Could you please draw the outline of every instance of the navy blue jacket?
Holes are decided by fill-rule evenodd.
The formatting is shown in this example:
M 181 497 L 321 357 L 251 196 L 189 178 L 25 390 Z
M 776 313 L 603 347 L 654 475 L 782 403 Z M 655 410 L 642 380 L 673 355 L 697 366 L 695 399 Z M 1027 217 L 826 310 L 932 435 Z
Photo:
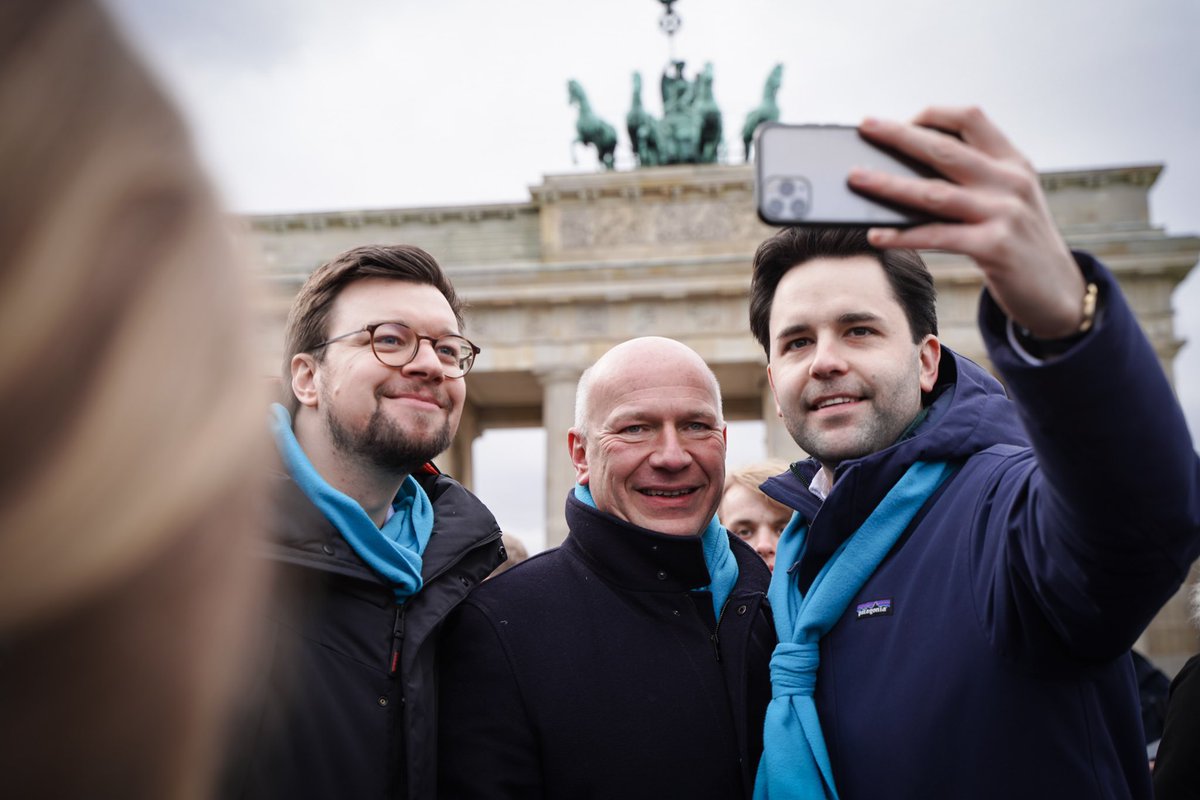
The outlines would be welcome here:
M 749 796 L 761 748 L 763 718 L 769 697 L 768 661 L 775 642 L 773 625 L 764 598 L 770 574 L 759 556 L 741 540 L 729 536 L 740 574 L 717 623 L 711 593 L 688 591 L 711 583 L 699 540 L 650 532 L 587 506 L 571 496 L 566 505 L 570 536 L 561 547 L 538 555 L 487 582 L 466 599 L 447 623 L 441 654 L 439 788 L 445 798 L 645 799 L 680 798 L 728 800 Z
M 1151 791 L 1134 677 L 1127 650 L 1155 613 L 1180 585 L 1200 548 L 1200 472 L 1181 410 L 1150 346 L 1108 272 L 1088 257 L 1079 255 L 1080 268 L 1099 285 L 1102 316 L 1095 329 L 1054 361 L 1031 366 L 1007 344 L 1004 315 L 986 295 L 979 317 L 988 351 L 1016 403 L 984 369 L 944 349 L 935 400 L 914 435 L 874 454 L 839 465 L 832 492 L 823 504 L 806 489 L 818 466 L 809 460 L 764 484 L 764 490 L 811 520 L 810 544 L 799 565 L 776 564 L 776 570 L 796 569 L 805 588 L 836 547 L 859 525 L 914 460 L 947 460 L 961 467 L 936 493 L 821 643 L 816 701 L 842 800 L 889 798 L 1150 798 Z

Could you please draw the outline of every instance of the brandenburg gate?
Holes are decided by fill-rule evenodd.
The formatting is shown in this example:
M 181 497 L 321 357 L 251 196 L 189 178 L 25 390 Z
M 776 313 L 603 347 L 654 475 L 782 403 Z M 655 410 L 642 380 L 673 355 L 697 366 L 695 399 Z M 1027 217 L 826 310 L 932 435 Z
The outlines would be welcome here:
M 267 294 L 262 333 L 269 374 L 277 373 L 286 311 L 301 283 L 315 267 L 347 248 L 368 243 L 407 243 L 424 247 L 440 261 L 468 306 L 466 333 L 484 349 L 468 379 L 469 399 L 454 446 L 437 461 L 443 470 L 472 485 L 471 442 L 488 427 L 543 427 L 546 431 L 546 526 L 548 547 L 566 537 L 561 504 L 575 478 L 565 445 L 579 373 L 611 346 L 632 336 L 655 334 L 682 340 L 703 356 L 720 380 L 728 420 L 764 420 L 766 454 L 791 460 L 800 455 L 776 414 L 765 376 L 765 357 L 748 331 L 748 289 L 753 251 L 773 231 L 756 219 L 751 165 L 676 165 L 627 171 L 546 176 L 525 202 L 256 216 L 248 220 Z M 1148 193 L 1162 169 L 1159 164 L 1045 173 L 1040 176 L 1058 225 L 1071 246 L 1092 251 L 1117 274 L 1169 377 L 1181 343 L 1174 331 L 1171 294 L 1200 258 L 1200 237 L 1170 235 L 1149 220 Z M 952 348 L 982 363 L 987 363 L 975 321 L 980 284 L 977 270 L 961 257 L 932 253 L 926 255 L 938 286 L 941 339 Z M 1144 649 L 1165 667 L 1177 668 L 1176 656 L 1196 649 L 1181 596 L 1169 604 L 1143 638 Z

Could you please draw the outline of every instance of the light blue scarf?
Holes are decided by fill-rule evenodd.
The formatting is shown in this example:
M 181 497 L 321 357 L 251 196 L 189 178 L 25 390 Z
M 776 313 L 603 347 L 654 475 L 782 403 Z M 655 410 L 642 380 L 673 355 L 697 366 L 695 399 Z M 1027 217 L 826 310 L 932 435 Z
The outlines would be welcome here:
M 713 600 L 715 617 L 719 621 L 723 607 L 737 581 L 739 574 L 736 559 L 731 550 L 728 536 L 715 515 L 701 535 L 705 562 L 712 582 L 706 587 L 697 587 L 697 591 L 710 591 Z M 574 492 L 577 499 L 591 507 L 597 508 L 590 490 L 586 485 L 576 484 Z
M 387 580 L 394 590 L 397 605 L 422 589 L 422 555 L 432 533 L 434 518 L 432 504 L 420 484 L 411 476 L 407 477 L 392 504 L 394 513 L 381 528 L 376 525 L 358 502 L 329 485 L 314 468 L 295 437 L 287 410 L 279 404 L 272 404 L 272 427 L 279 452 L 290 475 L 303 492 L 335 527 L 370 568 Z
M 838 797 L 814 699 L 820 638 L 834 626 L 848 605 L 927 500 L 953 470 L 948 463 L 915 462 L 856 532 L 837 549 L 815 578 L 806 596 L 799 591 L 796 572 L 787 568 L 800 560 L 806 544 L 807 524 L 798 513 L 779 538 L 776 566 L 768 592 L 779 640 L 770 662 L 772 698 L 767 710 L 764 731 L 764 750 L 757 774 L 754 800 L 811 800 Z

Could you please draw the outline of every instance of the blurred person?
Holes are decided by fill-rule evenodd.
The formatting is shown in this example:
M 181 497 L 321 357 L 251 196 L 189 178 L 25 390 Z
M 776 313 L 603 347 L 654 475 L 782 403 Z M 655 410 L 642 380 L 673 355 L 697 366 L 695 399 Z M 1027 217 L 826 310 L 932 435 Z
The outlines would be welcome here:
M 759 487 L 762 483 L 788 469 L 789 465 L 782 460 L 769 460 L 738 468 L 727 475 L 724 491 L 719 509 L 718 516 L 724 526 L 752 547 L 764 560 L 770 570 L 774 569 L 776 548 L 780 535 L 791 519 L 793 510 L 764 494 Z
M 1193 800 L 1200 795 L 1200 654 L 1191 657 L 1172 681 L 1169 690 L 1162 736 L 1153 763 L 1153 787 L 1156 800 Z M 1200 628 L 1200 581 L 1192 587 L 1191 599 L 1192 621 Z
M 248 345 L 251 335 L 242 260 L 200 170 L 182 120 L 96 3 L 79 0 L 9 0 L 0 5 L 0 251 L 0 394 L 6 399 L 0 486 L 0 790 L 11 798 L 204 798 L 210 796 L 231 703 L 247 666 L 261 588 L 269 577 L 264 564 L 247 555 L 261 518 L 256 514 L 262 406 Z
M 295 298 L 286 324 L 283 403 L 271 408 L 279 462 L 272 476 L 274 511 L 268 553 L 280 576 L 268 610 L 269 660 L 258 669 L 257 703 L 246 710 L 243 739 L 235 743 L 225 788 L 230 796 L 305 798 L 435 798 L 437 633 L 446 615 L 501 562 L 501 533 L 493 516 L 473 494 L 432 466 L 431 460 L 450 446 L 466 401 L 466 377 L 480 349 L 462 335 L 462 305 L 445 273 L 429 253 L 408 244 L 351 248 L 312 272 Z
M 505 560 L 487 577 L 492 578 L 504 573 L 513 567 L 529 558 L 529 554 L 522 540 L 516 535 L 505 533 L 501 536 Z
M 769 692 L 767 662 L 774 640 L 764 595 L 770 572 L 748 546 L 722 528 L 715 516 L 724 482 L 725 428 L 717 379 L 693 350 L 671 339 L 644 337 L 615 346 L 581 376 L 568 446 L 579 482 L 565 500 L 569 533 L 562 546 L 539 554 L 472 593 L 447 624 L 442 663 L 440 789 L 452 798 L 730 798 L 749 797 L 761 745 L 761 726 Z
M 767 354 L 769 383 L 788 431 L 810 458 L 763 485 L 764 492 L 799 512 L 780 539 L 770 598 L 780 642 L 771 662 L 773 691 L 756 796 L 868 798 L 1149 798 L 1152 792 L 1129 647 L 1181 582 L 1200 551 L 1200 466 L 1178 400 L 1113 275 L 1090 255 L 1070 251 L 1054 222 L 1034 168 L 978 108 L 930 108 L 909 124 L 869 118 L 858 128 L 864 137 L 927 165 L 940 178 L 902 177 L 856 168 L 847 176 L 851 189 L 943 220 L 903 229 L 784 229 L 762 244 L 755 256 L 750 305 L 752 330 Z M 990 358 L 1007 385 L 939 343 L 933 280 L 917 249 L 934 249 L 969 256 L 985 284 L 977 322 Z

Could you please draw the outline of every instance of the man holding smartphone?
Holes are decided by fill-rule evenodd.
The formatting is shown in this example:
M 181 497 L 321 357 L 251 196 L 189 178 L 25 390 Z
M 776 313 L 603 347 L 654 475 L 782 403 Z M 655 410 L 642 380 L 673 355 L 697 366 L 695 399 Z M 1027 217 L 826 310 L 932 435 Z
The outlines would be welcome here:
M 1033 168 L 978 109 L 931 108 L 907 124 L 868 119 L 859 129 L 866 138 L 933 168 L 941 177 L 900 176 L 860 169 L 849 173 L 853 190 L 945 220 L 905 229 L 787 228 L 762 245 L 755 256 L 750 326 L 769 356 L 768 374 L 779 412 L 797 443 L 813 457 L 763 485 L 766 493 L 798 512 L 779 542 L 770 597 L 780 641 L 771 664 L 773 691 L 755 797 L 926 798 L 1152 797 L 1128 648 L 1182 581 L 1200 550 L 1200 466 L 1177 399 L 1110 272 L 1088 255 L 1071 252 L 1057 231 Z M 983 369 L 939 344 L 933 282 L 917 250 L 935 249 L 969 255 L 984 274 L 979 325 L 991 359 L 1013 397 Z

